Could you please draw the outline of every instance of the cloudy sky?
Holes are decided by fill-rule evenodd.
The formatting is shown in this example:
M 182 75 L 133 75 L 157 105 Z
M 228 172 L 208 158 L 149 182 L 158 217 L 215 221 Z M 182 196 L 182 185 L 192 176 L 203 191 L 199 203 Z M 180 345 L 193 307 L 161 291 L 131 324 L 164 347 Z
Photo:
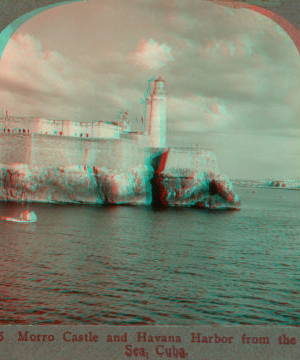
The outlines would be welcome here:
M 129 111 L 132 127 L 141 129 L 141 121 L 137 122 L 144 110 L 142 102 L 148 79 L 161 75 L 166 81 L 167 99 L 167 141 L 170 146 L 197 144 L 201 147 L 210 148 L 216 153 L 221 171 L 232 178 L 300 177 L 300 56 L 293 42 L 280 26 L 262 15 L 247 9 L 233 9 L 202 0 L 156 0 L 89 0 L 55 7 L 35 16 L 19 28 L 7 45 L 0 61 L 0 109 L 14 115 L 23 115 L 80 121 L 102 120 L 114 121 L 119 110 Z

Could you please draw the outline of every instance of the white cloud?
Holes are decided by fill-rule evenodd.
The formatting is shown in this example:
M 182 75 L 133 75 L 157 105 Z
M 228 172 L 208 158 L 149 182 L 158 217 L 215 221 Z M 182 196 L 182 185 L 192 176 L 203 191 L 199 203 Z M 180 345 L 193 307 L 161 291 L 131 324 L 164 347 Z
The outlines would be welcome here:
M 137 48 L 135 53 L 129 54 L 129 59 L 133 62 L 143 67 L 150 69 L 158 69 L 164 66 L 169 62 L 174 60 L 171 53 L 171 49 L 168 45 L 164 44 L 160 44 L 152 39 L 147 40 L 143 38 L 137 47 Z
M 82 114 L 82 110 L 81 97 L 88 96 L 94 91 L 94 84 L 85 76 L 88 72 L 83 75 L 83 70 L 75 64 L 69 59 L 63 56 L 58 51 L 44 50 L 39 40 L 28 34 L 19 33 L 11 38 L 5 49 L 0 62 L 0 94 L 1 92 L 0 105 L 1 109 L 8 109 L 10 113 L 17 115 L 43 116 L 53 118 L 64 118 L 68 119 L 73 118 L 78 114 Z
M 172 135 L 178 132 L 190 132 L 217 131 L 227 129 L 231 120 L 228 116 L 226 103 L 222 100 L 211 98 L 207 98 L 196 95 L 191 95 L 180 98 L 172 96 L 169 96 L 167 102 L 168 114 L 168 118 L 172 119 L 172 121 L 169 125 Z
M 68 63 L 59 53 L 49 51 L 43 52 L 40 42 L 30 35 L 21 33 L 10 40 L 3 54 L 0 66 L 0 74 L 1 84 L 5 83 L 8 87 L 15 90 L 27 88 L 30 91 L 37 91 L 45 93 L 54 93 L 58 95 L 65 95 L 69 94 L 72 88 L 64 79 L 68 74 Z

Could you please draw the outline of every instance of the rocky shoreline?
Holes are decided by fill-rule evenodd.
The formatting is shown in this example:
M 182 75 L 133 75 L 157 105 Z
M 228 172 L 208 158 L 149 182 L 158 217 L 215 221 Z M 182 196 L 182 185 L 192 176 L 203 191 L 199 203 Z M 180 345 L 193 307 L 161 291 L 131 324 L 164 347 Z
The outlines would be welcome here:
M 113 170 L 102 167 L 78 166 L 54 167 L 35 167 L 24 164 L 13 164 L 8 165 L 2 164 L 0 168 L 0 201 L 59 203 L 78 203 L 106 205 L 114 204 L 143 205 L 158 207 L 176 206 L 215 209 L 239 209 L 241 205 L 239 198 L 233 189 L 232 184 L 226 177 L 215 173 L 197 172 L 186 169 L 175 169 L 167 173 L 155 171 L 151 165 L 136 166 L 127 169 Z

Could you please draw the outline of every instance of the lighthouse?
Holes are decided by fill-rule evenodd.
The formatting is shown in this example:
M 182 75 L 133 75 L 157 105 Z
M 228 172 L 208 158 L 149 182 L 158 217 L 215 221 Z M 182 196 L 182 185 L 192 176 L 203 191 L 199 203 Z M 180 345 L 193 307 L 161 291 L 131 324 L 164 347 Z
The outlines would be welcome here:
M 149 142 L 148 143 L 150 147 L 159 148 L 164 148 L 166 145 L 166 96 L 164 88 L 165 81 L 160 77 L 155 80 L 149 80 L 148 89 L 146 99 L 146 103 L 144 127 L 143 131 L 148 137 Z

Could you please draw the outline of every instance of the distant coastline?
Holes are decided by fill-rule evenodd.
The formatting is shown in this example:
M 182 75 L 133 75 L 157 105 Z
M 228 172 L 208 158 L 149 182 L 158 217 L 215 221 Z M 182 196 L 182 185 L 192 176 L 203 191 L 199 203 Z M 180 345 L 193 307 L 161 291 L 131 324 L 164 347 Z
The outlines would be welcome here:
M 300 190 L 300 179 L 295 178 L 297 179 L 285 180 L 270 179 L 264 180 L 266 179 L 256 180 L 240 180 L 236 179 L 232 180 L 233 185 L 238 186 L 244 187 L 259 188 L 278 189 L 293 190 Z

